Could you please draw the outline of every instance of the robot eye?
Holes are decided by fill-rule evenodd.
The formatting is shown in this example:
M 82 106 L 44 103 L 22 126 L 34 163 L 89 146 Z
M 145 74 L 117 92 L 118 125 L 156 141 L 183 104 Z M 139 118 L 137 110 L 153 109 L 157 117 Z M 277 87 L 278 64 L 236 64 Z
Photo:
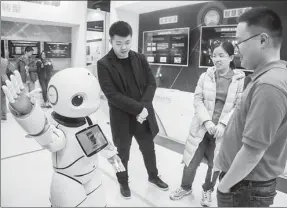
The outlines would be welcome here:
M 57 89 L 54 85 L 50 85 L 52 86 L 49 86 L 48 91 L 48 99 L 52 105 L 56 105 L 58 101 L 58 93 Z
M 77 107 L 81 105 L 83 103 L 84 99 L 82 95 L 75 95 L 72 99 L 72 104 Z

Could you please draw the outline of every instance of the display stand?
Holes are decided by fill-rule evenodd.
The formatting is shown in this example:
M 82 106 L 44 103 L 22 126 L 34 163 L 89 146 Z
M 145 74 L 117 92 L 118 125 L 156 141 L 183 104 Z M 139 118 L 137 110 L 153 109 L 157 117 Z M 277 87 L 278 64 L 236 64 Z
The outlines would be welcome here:
M 180 143 L 185 144 L 188 134 L 194 112 L 193 101 L 193 93 L 178 90 L 162 88 L 157 88 L 154 98 L 153 103 L 160 131 L 159 135 Z

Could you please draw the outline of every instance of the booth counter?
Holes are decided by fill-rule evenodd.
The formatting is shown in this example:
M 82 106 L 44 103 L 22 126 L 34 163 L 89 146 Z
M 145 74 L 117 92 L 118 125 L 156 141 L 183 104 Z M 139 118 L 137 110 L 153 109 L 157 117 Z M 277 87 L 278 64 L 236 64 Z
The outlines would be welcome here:
M 193 93 L 178 90 L 162 88 L 157 88 L 154 98 L 153 103 L 160 131 L 159 132 L 159 136 L 165 137 L 183 144 L 185 144 L 189 132 L 189 128 L 191 124 L 192 118 L 194 114 L 193 99 Z

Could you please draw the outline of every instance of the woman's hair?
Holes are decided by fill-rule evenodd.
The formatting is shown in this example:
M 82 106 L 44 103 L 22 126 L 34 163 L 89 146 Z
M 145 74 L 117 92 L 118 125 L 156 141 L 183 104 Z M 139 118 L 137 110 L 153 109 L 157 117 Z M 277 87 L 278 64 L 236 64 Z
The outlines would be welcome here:
M 213 50 L 218 47 L 221 46 L 229 56 L 230 56 L 234 55 L 234 51 L 235 51 L 234 47 L 232 43 L 227 41 L 223 41 L 223 42 L 215 44 L 214 43 Z M 235 69 L 236 67 L 233 59 L 230 63 L 230 67 L 231 69 Z

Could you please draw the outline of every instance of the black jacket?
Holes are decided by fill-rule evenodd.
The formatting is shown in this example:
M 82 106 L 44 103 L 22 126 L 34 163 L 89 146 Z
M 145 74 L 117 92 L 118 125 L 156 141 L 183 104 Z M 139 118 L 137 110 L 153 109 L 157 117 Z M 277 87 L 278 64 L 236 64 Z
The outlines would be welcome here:
M 39 59 L 36 64 L 37 66 L 37 72 L 40 83 L 41 82 L 45 80 L 50 80 L 52 73 L 53 69 L 53 65 L 52 64 L 50 65 L 44 65 L 44 63 L 43 64 L 43 69 L 42 66 L 41 67 L 43 61 L 40 59 Z M 45 59 L 44 62 L 52 62 L 50 60 L 50 59 Z
M 131 51 L 129 53 L 131 64 L 137 85 L 141 94 L 141 101 L 139 102 L 127 96 L 128 95 L 127 88 L 127 83 L 123 73 L 121 73 L 121 65 L 118 61 L 113 49 L 111 49 L 108 54 L 98 61 L 97 64 L 98 77 L 101 88 L 108 100 L 110 111 L 110 121 L 112 134 L 114 139 L 125 137 L 130 134 L 129 124 L 133 115 L 135 117 L 142 112 L 143 107 L 147 108 L 149 114 L 147 119 L 153 138 L 156 136 L 159 131 L 152 102 L 153 100 L 156 88 L 156 82 L 149 65 L 144 55 Z

